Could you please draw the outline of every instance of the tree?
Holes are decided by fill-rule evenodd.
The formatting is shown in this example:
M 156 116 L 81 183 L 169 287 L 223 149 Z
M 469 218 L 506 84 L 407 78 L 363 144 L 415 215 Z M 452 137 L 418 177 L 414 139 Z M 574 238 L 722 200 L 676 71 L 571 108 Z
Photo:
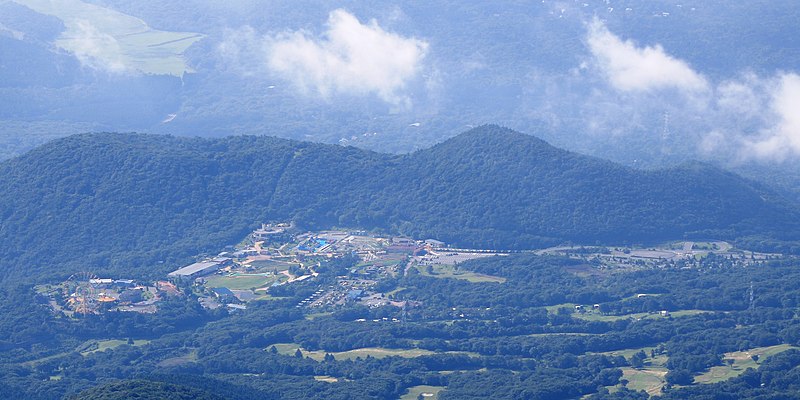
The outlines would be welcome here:
M 732 369 L 735 362 L 735 360 L 730 358 L 726 358 L 728 359 L 724 359 L 725 364 L 726 364 Z
M 672 385 L 689 385 L 693 383 L 694 379 L 690 371 L 683 369 L 671 371 L 665 375 L 666 382 Z
M 640 350 L 640 351 L 632 355 L 631 358 L 630 363 L 633 368 L 637 368 L 638 369 L 643 367 L 644 365 L 644 361 L 647 357 L 643 350 Z

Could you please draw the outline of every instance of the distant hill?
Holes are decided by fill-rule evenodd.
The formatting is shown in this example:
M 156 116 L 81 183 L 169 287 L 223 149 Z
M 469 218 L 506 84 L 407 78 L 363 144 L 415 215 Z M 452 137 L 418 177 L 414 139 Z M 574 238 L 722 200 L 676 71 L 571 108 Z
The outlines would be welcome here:
M 127 381 L 121 381 L 104 384 L 84 391 L 77 395 L 72 396 L 67 399 L 72 400 L 125 400 L 129 399 L 152 400 L 224 400 L 224 398 L 198 389 L 172 384 L 157 382 L 153 382 L 142 380 L 131 380 Z
M 59 277 L 84 269 L 105 272 L 125 270 L 127 274 L 158 275 L 199 253 L 219 251 L 223 246 L 237 241 L 262 221 L 292 219 L 305 228 L 348 226 L 402 233 L 419 238 L 433 237 L 461 246 L 524 249 L 570 241 L 581 243 L 642 243 L 684 237 L 710 237 L 766 246 L 800 239 L 799 208 L 758 184 L 703 164 L 689 164 L 672 169 L 643 171 L 558 149 L 534 137 L 495 126 L 481 126 L 431 148 L 402 156 L 376 153 L 360 149 L 264 137 L 231 137 L 213 140 L 137 134 L 83 134 L 55 141 L 0 165 L 0 261 L 4 280 L 25 280 L 34 272 L 38 280 Z

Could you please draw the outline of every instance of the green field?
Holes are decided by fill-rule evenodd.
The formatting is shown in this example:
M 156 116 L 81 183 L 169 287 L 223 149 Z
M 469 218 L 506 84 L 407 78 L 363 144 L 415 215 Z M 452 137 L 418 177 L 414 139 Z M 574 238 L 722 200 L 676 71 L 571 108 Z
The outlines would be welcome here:
M 432 266 L 433 274 L 429 274 L 427 266 L 417 266 L 416 268 L 423 276 L 430 276 L 438 278 L 451 278 L 465 280 L 474 283 L 487 282 L 504 283 L 506 278 L 482 274 L 464 270 L 457 270 L 454 266 L 437 264 Z
M 263 275 L 251 275 L 235 274 L 233 275 L 213 275 L 206 278 L 206 287 L 225 287 L 232 290 L 251 290 L 263 287 L 269 285 L 278 280 L 287 278 L 285 276 L 279 275 L 271 275 L 267 276 Z
M 297 349 L 300 349 L 304 356 L 318 361 L 322 361 L 326 353 L 333 355 L 337 360 L 353 360 L 360 357 L 362 359 L 370 356 L 377 359 L 393 356 L 408 358 L 413 358 L 421 356 L 435 354 L 435 352 L 422 349 L 401 349 L 377 348 L 363 348 L 340 352 L 328 352 L 321 350 L 313 351 L 309 351 L 296 344 L 290 343 L 274 344 L 279 354 L 290 355 L 294 355 Z M 472 356 L 475 354 L 463 352 L 453 352 L 451 353 L 466 354 Z M 268 346 L 267 351 L 268 349 L 273 346 Z
M 439 392 L 446 388 L 442 386 L 435 386 L 421 385 L 419 386 L 415 386 L 408 388 L 408 392 L 400 397 L 400 400 L 417 400 L 421 394 L 421 396 L 426 399 L 437 399 Z
M 91 66 L 116 72 L 136 71 L 147 74 L 159 74 L 181 76 L 186 72 L 193 72 L 184 59 L 183 53 L 193 44 L 203 38 L 202 34 L 190 32 L 171 32 L 152 29 L 141 19 L 106 8 L 76 0 L 12 0 L 39 13 L 56 17 L 62 21 L 66 29 L 56 41 L 56 46 L 74 54 L 82 62 Z
M 695 383 L 704 384 L 714 383 L 727 380 L 740 375 L 748 368 L 758 369 L 759 364 L 750 357 L 758 354 L 760 362 L 768 357 L 796 347 L 785 344 L 773 346 L 755 348 L 745 351 L 731 352 L 724 355 L 723 359 L 733 359 L 735 363 L 731 366 L 718 366 L 712 367 L 709 371 L 695 377 Z

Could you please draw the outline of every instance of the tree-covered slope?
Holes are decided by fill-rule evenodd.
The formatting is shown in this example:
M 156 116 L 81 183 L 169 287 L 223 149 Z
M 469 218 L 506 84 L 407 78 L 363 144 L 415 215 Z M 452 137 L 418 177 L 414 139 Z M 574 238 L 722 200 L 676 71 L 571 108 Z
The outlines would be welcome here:
M 705 165 L 694 164 L 667 170 L 641 171 L 554 148 L 539 139 L 494 126 L 482 126 L 434 147 L 400 157 L 351 148 L 262 137 L 232 137 L 221 139 L 194 139 L 134 134 L 86 134 L 58 140 L 0 165 L 0 262 L 4 278 L 17 280 L 31 273 L 59 276 L 83 269 L 104 270 L 135 269 L 137 274 L 161 274 L 193 255 L 217 250 L 238 240 L 261 221 L 291 219 L 306 227 L 347 226 L 390 230 L 419 237 L 435 237 L 460 245 L 522 249 L 569 240 L 579 242 L 645 242 L 693 235 L 729 239 L 758 235 L 771 239 L 794 240 L 800 238 L 797 207 L 754 183 Z
M 213 395 L 198 389 L 171 384 L 141 380 L 132 380 L 130 381 L 124 381 L 114 382 L 88 389 L 75 396 L 71 396 L 69 400 L 125 400 L 129 399 L 152 400 L 224 400 L 224 398 L 219 396 Z
M 687 234 L 728 238 L 763 233 L 775 238 L 794 238 L 797 233 L 797 210 L 768 190 L 754 183 L 708 165 L 693 163 L 670 169 L 643 171 L 558 149 L 536 138 L 500 128 L 488 126 L 468 132 L 434 147 L 408 156 L 405 164 L 408 168 L 398 179 L 407 178 L 398 194 L 387 198 L 411 211 L 406 216 L 419 229 L 425 229 L 449 240 L 458 241 L 460 232 L 467 228 L 478 232 L 495 231 L 494 240 L 505 238 L 498 245 L 522 246 L 534 236 L 589 242 L 645 241 L 681 237 Z

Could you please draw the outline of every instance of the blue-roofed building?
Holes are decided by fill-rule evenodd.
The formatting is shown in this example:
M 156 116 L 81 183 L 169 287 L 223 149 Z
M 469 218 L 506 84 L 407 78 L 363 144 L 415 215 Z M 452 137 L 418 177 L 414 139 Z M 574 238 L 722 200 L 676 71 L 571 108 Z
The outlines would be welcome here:
M 363 294 L 363 290 L 357 289 L 353 289 L 348 292 L 346 296 L 346 300 L 351 301 L 355 301 L 361 298 Z

